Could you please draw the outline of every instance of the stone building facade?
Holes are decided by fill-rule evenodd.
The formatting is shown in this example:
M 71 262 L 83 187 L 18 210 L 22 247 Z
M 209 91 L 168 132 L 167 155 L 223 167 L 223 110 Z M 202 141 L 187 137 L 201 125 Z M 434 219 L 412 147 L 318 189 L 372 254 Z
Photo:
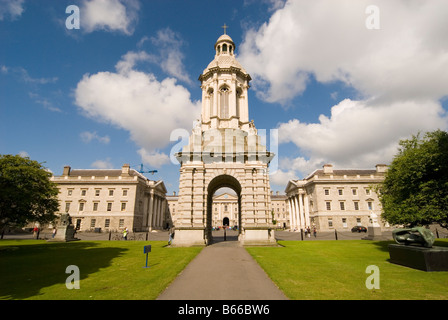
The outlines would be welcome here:
M 285 194 L 281 194 L 277 191 L 276 193 L 271 192 L 271 211 L 272 219 L 276 222 L 275 225 L 278 228 L 284 229 L 289 228 L 290 222 L 290 218 L 288 202 L 288 198 Z
M 166 200 L 166 190 L 163 181 L 155 181 L 151 180 L 125 164 L 121 169 L 109 169 L 105 170 L 95 169 L 72 169 L 68 166 L 64 167 L 62 176 L 53 176 L 52 180 L 58 185 L 59 191 L 60 212 L 69 213 L 76 229 L 82 231 L 120 231 L 127 227 L 131 231 L 147 231 L 163 229 L 172 224 Z
M 355 226 L 367 226 L 369 222 L 369 217 L 373 212 L 380 218 L 382 209 L 375 187 L 384 180 L 384 175 L 387 169 L 387 165 L 377 165 L 374 170 L 351 169 L 334 170 L 332 164 L 326 164 L 322 169 L 316 170 L 303 180 L 290 180 L 285 190 L 290 214 L 290 230 L 295 231 L 309 227 L 322 231 L 337 230 L 341 231 L 348 230 Z M 387 224 L 381 223 L 381 228 L 388 228 Z
M 230 227 L 239 227 L 238 222 L 238 216 L 239 212 L 238 203 L 238 198 L 235 193 L 225 193 L 213 196 L 212 211 L 212 227 L 216 228 L 226 225 Z M 288 199 L 285 194 L 281 194 L 277 191 L 276 193 L 271 192 L 271 218 L 277 222 L 273 225 L 274 228 L 289 228 L 289 222 Z M 166 197 L 169 209 L 171 214 L 175 215 L 178 207 L 178 197 L 174 191 L 173 195 L 167 195 Z
M 202 91 L 202 108 L 201 117 L 193 128 L 188 145 L 175 155 L 181 166 L 179 183 L 178 208 L 173 216 L 176 232 L 175 246 L 207 245 L 213 242 L 212 229 L 212 205 L 214 192 L 223 187 L 231 188 L 237 194 L 238 210 L 239 241 L 243 244 L 274 244 L 275 240 L 272 229 L 270 209 L 270 190 L 268 166 L 274 155 L 261 143 L 262 139 L 253 122 L 249 120 L 248 93 L 250 76 L 235 58 L 235 44 L 228 34 L 221 35 L 215 44 L 215 57 L 199 77 Z

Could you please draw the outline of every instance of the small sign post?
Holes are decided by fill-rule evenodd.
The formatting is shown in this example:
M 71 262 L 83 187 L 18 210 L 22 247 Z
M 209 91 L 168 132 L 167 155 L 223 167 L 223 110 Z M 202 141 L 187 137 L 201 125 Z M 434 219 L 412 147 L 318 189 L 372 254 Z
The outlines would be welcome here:
M 143 268 L 149 268 L 148 265 L 148 253 L 151 252 L 151 245 L 146 245 L 148 246 L 144 246 L 144 252 L 146 255 L 146 266 Z

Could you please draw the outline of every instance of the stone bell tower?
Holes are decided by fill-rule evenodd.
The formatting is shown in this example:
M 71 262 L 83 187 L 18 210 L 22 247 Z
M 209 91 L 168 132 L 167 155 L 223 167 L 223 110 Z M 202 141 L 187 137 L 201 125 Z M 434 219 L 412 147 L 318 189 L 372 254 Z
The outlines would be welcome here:
M 235 45 L 230 36 L 223 34 L 215 43 L 215 57 L 199 77 L 202 90 L 202 112 L 190 135 L 189 144 L 175 155 L 181 165 L 178 208 L 173 218 L 176 231 L 174 245 L 180 246 L 205 245 L 213 243 L 212 226 L 212 196 L 220 187 L 228 187 L 234 190 L 238 197 L 238 226 L 240 243 L 264 245 L 275 243 L 274 232 L 271 228 L 271 207 L 268 165 L 274 156 L 261 143 L 263 139 L 258 134 L 253 121 L 249 121 L 248 89 L 251 77 L 235 58 Z

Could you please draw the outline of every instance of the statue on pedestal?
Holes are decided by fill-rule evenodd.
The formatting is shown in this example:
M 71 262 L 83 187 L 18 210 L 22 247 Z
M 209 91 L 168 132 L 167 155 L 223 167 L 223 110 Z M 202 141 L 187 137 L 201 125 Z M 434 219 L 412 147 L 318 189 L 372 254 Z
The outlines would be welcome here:
M 70 215 L 67 213 L 62 213 L 60 219 L 59 224 L 58 224 L 56 233 L 54 235 L 53 239 L 49 241 L 59 241 L 65 242 L 72 241 L 76 241 L 81 240 L 74 237 L 76 232 L 72 223 Z
M 380 224 L 378 222 L 378 216 L 372 211 L 370 214 L 369 219 L 369 223 L 367 228 L 368 230 L 368 235 L 365 237 L 361 239 L 365 240 L 385 240 L 383 236 L 382 237 L 382 232 Z

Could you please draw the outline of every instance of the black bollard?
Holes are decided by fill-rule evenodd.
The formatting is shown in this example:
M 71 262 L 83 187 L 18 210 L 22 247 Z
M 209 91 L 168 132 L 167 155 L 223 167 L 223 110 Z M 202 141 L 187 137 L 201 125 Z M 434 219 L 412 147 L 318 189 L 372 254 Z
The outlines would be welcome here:
M 226 227 L 224 227 L 224 241 L 226 241 Z

